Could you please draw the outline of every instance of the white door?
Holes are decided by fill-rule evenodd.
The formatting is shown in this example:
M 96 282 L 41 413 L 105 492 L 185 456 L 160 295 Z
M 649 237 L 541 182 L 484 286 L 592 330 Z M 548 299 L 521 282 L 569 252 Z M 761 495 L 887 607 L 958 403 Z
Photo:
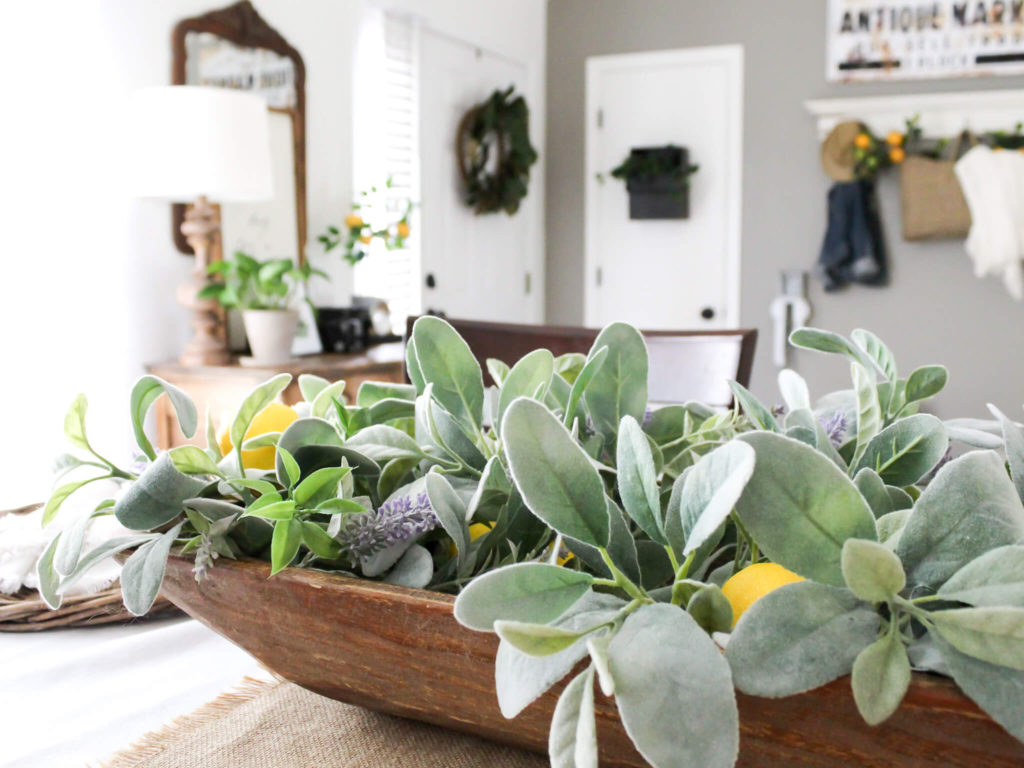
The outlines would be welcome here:
M 714 329 L 739 325 L 739 278 L 742 133 L 743 47 L 722 46 L 650 53 L 587 58 L 586 199 L 585 313 L 587 325 L 600 327 L 611 321 L 626 321 L 647 329 Z M 700 167 L 690 179 L 689 219 L 631 220 L 625 183 L 608 175 L 635 148 L 664 146 L 672 144 L 689 149 L 689 162 Z
M 463 201 L 455 151 L 457 126 L 468 109 L 488 98 L 493 91 L 515 85 L 517 93 L 524 93 L 527 67 L 425 29 L 421 43 L 420 74 L 421 156 L 422 306 L 426 311 L 441 311 L 450 317 L 511 322 L 539 322 L 539 303 L 535 286 L 538 254 L 530 252 L 536 212 L 530 196 L 536 196 L 543 179 L 535 173 L 530 181 L 530 192 L 515 216 L 501 212 L 477 215 Z

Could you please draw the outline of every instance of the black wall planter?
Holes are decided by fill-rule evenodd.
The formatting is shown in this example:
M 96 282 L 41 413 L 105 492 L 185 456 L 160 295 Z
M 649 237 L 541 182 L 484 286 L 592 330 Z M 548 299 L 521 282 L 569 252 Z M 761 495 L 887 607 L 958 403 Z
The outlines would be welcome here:
M 643 179 L 632 179 L 627 182 L 630 219 L 636 220 L 667 219 L 689 219 L 689 185 L 685 179 L 674 178 L 670 173 Z M 639 148 L 631 150 L 631 157 L 637 158 L 654 154 L 665 156 L 666 164 L 679 168 L 686 168 L 688 164 L 688 153 L 686 149 L 677 147 L 660 147 L 656 148 Z

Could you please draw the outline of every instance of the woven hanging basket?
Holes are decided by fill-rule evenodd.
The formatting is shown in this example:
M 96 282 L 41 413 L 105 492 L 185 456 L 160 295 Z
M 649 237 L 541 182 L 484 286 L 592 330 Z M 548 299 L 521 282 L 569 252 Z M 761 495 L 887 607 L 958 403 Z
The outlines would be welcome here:
M 115 584 L 109 588 L 92 594 L 67 597 L 59 609 L 51 610 L 40 597 L 36 590 L 25 588 L 12 595 L 0 594 L 0 632 L 27 632 L 51 629 L 82 627 L 135 622 L 144 619 L 160 618 L 181 615 L 181 611 L 163 596 L 159 596 L 148 614 L 144 617 L 133 616 L 124 608 L 119 584 Z M 36 510 L 40 505 L 34 505 L 14 510 L 0 510 L 0 516 L 7 514 L 24 514 Z

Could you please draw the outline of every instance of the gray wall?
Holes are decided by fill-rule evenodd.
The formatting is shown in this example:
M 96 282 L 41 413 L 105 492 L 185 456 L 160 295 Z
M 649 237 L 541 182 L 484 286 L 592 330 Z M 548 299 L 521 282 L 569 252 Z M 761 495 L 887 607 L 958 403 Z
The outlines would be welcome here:
M 740 42 L 745 49 L 744 148 L 742 255 L 742 324 L 761 331 L 752 389 L 769 402 L 779 402 L 770 352 L 771 327 L 768 306 L 777 291 L 779 269 L 793 267 L 812 268 L 823 236 L 829 181 L 820 169 L 815 124 L 802 105 L 806 99 L 934 91 L 1024 87 L 1024 78 L 1011 77 L 879 84 L 826 84 L 825 77 L 825 0 L 549 0 L 547 75 L 547 318 L 550 323 L 581 324 L 583 315 L 584 60 L 590 56 Z M 868 327 L 888 342 L 905 371 L 922 363 L 941 362 L 950 368 L 950 385 L 931 410 L 942 416 L 986 416 L 985 403 L 991 401 L 1022 419 L 1020 405 L 1024 400 L 1024 358 L 1019 351 L 1024 309 L 1010 298 L 997 279 L 976 280 L 961 242 L 903 243 L 899 233 L 898 173 L 890 170 L 880 184 L 880 202 L 890 255 L 891 283 L 888 288 L 849 287 L 841 294 L 828 294 L 811 278 L 812 324 L 846 334 L 856 327 Z M 848 368 L 837 359 L 799 351 L 791 364 L 809 379 L 813 395 L 848 384 Z

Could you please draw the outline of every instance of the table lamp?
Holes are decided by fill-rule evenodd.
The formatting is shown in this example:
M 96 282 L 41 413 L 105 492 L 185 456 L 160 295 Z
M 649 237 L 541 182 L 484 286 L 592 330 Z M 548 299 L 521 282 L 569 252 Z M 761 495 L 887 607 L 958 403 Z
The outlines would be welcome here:
M 179 359 L 186 366 L 226 364 L 229 360 L 223 317 L 215 299 L 199 299 L 197 294 L 210 280 L 206 269 L 213 258 L 220 228 L 219 211 L 212 203 L 247 202 L 269 199 L 273 192 L 268 110 L 265 100 L 256 95 L 229 89 L 192 86 L 170 86 L 141 89 L 131 95 L 127 122 L 130 151 L 127 161 L 130 184 L 135 196 L 189 204 L 181 230 L 195 254 L 195 266 L 189 281 L 178 288 L 178 299 L 192 314 L 193 335 Z

